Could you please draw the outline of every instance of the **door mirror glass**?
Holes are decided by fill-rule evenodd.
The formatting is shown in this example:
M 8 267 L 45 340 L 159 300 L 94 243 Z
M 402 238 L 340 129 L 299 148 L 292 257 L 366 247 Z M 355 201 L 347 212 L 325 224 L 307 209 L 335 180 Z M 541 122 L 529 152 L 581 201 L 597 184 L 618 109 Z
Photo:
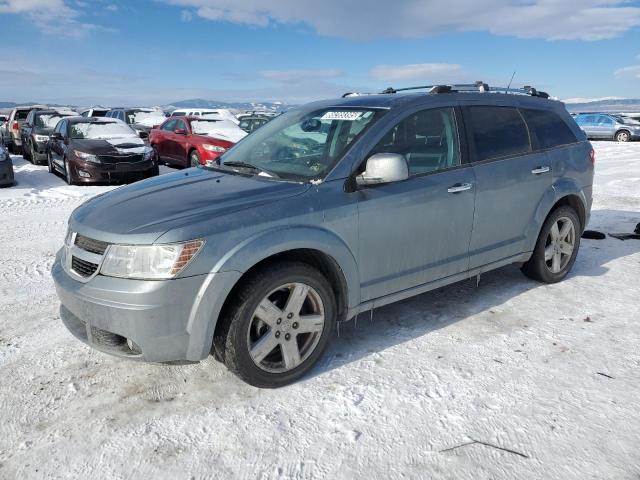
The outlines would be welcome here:
M 56 140 L 60 141 L 63 140 L 63 137 L 61 133 L 59 132 L 55 132 L 51 134 L 51 138 L 52 140 Z
M 371 185 L 395 182 L 405 180 L 409 177 L 408 165 L 404 156 L 400 154 L 390 153 L 379 153 L 371 156 L 367 161 L 365 171 L 356 177 L 356 183 L 360 186 Z
M 174 133 L 180 135 L 186 135 L 187 133 L 188 132 L 184 129 L 182 128 L 178 128 L 174 130 Z

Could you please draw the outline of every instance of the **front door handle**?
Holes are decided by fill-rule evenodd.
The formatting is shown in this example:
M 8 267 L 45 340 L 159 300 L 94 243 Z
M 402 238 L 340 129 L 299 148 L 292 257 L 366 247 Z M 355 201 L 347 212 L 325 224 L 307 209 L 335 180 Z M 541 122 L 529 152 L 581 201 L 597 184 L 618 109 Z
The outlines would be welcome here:
M 539 166 L 530 171 L 532 172 L 531 173 L 535 175 L 538 175 L 549 172 L 550 171 L 550 167 L 548 166 Z
M 472 184 L 470 183 L 458 183 L 448 188 L 448 193 L 458 193 L 464 191 L 470 190 L 472 188 Z

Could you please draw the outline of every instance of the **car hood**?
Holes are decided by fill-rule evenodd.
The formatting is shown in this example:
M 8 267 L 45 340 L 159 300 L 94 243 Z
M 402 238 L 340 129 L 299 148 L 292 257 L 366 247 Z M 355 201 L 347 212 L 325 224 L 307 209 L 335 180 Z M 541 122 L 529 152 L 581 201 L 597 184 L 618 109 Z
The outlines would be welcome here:
M 140 137 L 117 137 L 116 138 L 100 139 L 73 139 L 73 147 L 84 152 L 96 155 L 137 154 L 142 153 L 147 149 L 144 142 Z
M 71 229 L 93 238 L 114 243 L 147 244 L 152 243 L 169 230 L 201 222 L 210 222 L 219 216 L 254 207 L 261 207 L 268 203 L 301 194 L 309 188 L 308 184 L 274 181 L 255 176 L 228 174 L 200 168 L 193 168 L 156 177 L 119 188 L 89 200 L 75 210 L 70 221 Z

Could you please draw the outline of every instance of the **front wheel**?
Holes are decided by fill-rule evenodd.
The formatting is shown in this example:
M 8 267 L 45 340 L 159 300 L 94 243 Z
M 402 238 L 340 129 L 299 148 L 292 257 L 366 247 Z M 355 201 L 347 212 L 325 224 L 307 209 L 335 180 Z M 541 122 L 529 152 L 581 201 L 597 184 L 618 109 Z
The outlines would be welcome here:
M 630 136 L 629 132 L 623 130 L 618 132 L 617 132 L 615 136 L 616 141 L 621 142 L 629 142 L 631 137 Z
M 196 167 L 200 165 L 200 157 L 197 151 L 193 150 L 189 155 L 189 167 Z
M 66 158 L 64 160 L 64 166 L 65 174 L 64 178 L 67 184 L 70 185 L 75 185 L 76 182 L 75 182 L 73 178 L 71 169 L 69 164 Z
M 568 206 L 563 206 L 553 211 L 548 217 L 543 226 L 531 258 L 523 265 L 522 270 L 524 274 L 533 279 L 547 283 L 555 283 L 564 279 L 573 266 L 578 252 L 582 230 L 580 220 L 574 209 Z
M 48 172 L 53 174 L 54 173 L 55 173 L 52 161 L 51 153 L 49 151 L 47 154 L 47 160 Z
M 22 155 L 23 159 L 28 160 L 30 160 L 33 164 L 33 159 L 29 154 L 29 150 L 24 142 L 23 141 L 22 148 Z
M 336 301 L 330 285 L 322 274 L 307 264 L 299 262 L 284 262 L 261 269 L 242 285 L 233 301 L 220 318 L 221 323 L 214 338 L 214 350 L 217 357 L 222 360 L 230 370 L 251 385 L 264 388 L 275 388 L 292 383 L 312 368 L 324 351 L 335 328 L 337 314 Z

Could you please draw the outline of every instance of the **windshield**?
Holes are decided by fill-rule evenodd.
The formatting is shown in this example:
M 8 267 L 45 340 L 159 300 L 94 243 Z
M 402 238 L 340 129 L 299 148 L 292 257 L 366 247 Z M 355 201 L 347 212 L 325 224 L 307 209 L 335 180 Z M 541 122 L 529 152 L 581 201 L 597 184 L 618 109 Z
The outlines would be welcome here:
M 222 163 L 241 163 L 250 164 L 262 170 L 275 173 L 278 177 L 307 180 L 324 178 L 358 136 L 374 123 L 384 112 L 376 110 L 344 108 L 328 108 L 311 112 L 305 111 L 291 111 L 273 120 L 251 134 L 221 157 Z
M 70 139 L 95 139 L 118 138 L 132 137 L 137 139 L 139 135 L 128 126 L 120 122 L 98 123 L 77 123 L 70 125 Z
M 42 114 L 36 116 L 35 121 L 37 127 L 46 128 L 53 128 L 57 125 L 58 121 L 64 117 L 74 116 L 70 114 L 66 115 L 57 113 L 53 114 Z

